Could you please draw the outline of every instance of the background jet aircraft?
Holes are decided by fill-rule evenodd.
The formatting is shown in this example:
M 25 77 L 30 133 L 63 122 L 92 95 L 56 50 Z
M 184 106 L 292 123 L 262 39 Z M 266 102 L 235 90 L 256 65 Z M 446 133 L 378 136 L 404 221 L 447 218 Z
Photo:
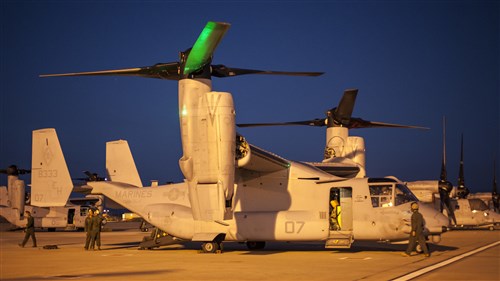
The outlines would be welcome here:
M 213 52 L 230 26 L 226 23 L 209 22 L 193 46 L 181 54 L 179 62 L 163 63 L 148 67 L 103 71 L 48 75 L 41 76 L 114 75 L 132 75 L 144 77 L 177 80 L 179 85 L 179 110 L 183 155 L 178 162 L 185 178 L 184 183 L 140 189 L 128 183 L 98 182 L 89 182 L 93 193 L 102 193 L 138 214 L 152 224 L 179 238 L 203 242 L 202 249 L 206 252 L 213 252 L 220 249 L 222 241 L 246 241 L 249 246 L 262 247 L 266 241 L 326 241 L 326 247 L 349 247 L 354 238 L 364 240 L 402 241 L 408 238 L 409 203 L 417 199 L 403 186 L 396 186 L 396 181 L 361 178 L 346 180 L 327 173 L 307 163 L 290 161 L 247 143 L 245 139 L 236 135 L 234 118 L 235 112 L 231 93 L 212 92 L 211 77 L 226 77 L 248 74 L 275 74 L 316 76 L 322 73 L 267 71 L 232 68 L 221 65 L 211 65 Z M 426 207 L 421 209 L 426 219 L 426 231 L 437 243 L 447 221 L 438 212 Z M 333 200 L 337 200 L 342 209 L 340 227 L 333 225 L 330 217 Z M 384 188 L 389 195 L 378 195 Z

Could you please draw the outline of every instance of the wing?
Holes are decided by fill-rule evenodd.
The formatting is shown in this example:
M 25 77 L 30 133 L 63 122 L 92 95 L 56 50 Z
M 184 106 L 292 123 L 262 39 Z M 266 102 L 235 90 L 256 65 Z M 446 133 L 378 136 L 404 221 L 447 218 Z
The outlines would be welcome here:
M 290 161 L 287 160 L 273 153 L 267 151 L 254 145 L 249 144 L 249 153 L 245 157 L 245 161 L 238 167 L 259 172 L 273 172 L 290 168 Z

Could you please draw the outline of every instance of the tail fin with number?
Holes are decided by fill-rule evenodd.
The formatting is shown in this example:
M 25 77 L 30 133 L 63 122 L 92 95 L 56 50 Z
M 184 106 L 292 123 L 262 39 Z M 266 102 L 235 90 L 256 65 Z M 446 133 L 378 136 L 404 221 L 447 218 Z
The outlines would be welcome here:
M 58 138 L 56 131 L 53 128 L 34 130 L 32 137 L 32 151 L 31 194 L 31 205 L 43 207 L 49 206 L 62 206 L 66 205 L 70 194 L 73 188 L 73 184 L 66 163 Z

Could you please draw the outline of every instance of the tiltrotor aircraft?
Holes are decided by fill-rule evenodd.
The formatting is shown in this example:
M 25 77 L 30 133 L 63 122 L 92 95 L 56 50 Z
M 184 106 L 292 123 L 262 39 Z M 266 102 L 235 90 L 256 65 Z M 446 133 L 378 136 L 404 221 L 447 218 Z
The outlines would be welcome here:
M 28 170 L 18 169 L 14 164 L 4 171 L 8 178 L 8 185 L 0 187 L 0 216 L 4 217 L 9 223 L 18 227 L 26 227 L 25 211 L 30 211 L 34 219 L 36 228 L 46 228 L 49 232 L 57 229 L 83 229 L 85 219 L 90 208 L 95 207 L 102 209 L 102 196 L 90 195 L 85 198 L 69 198 L 73 186 L 59 142 L 54 129 L 33 130 L 31 180 L 31 193 L 27 193 L 24 181 L 19 179 L 19 175 L 28 173 Z M 46 136 L 51 135 L 50 142 Z
M 472 198 L 468 189 L 465 185 L 464 171 L 463 148 L 463 135 L 461 142 L 461 154 L 459 170 L 458 186 L 454 187 L 447 179 L 446 163 L 445 124 L 445 120 L 443 120 L 443 152 L 440 181 L 426 180 L 422 181 L 406 182 L 406 184 L 419 199 L 420 201 L 428 203 L 436 209 L 446 214 L 450 221 L 450 229 L 486 228 L 493 230 L 500 226 L 500 216 L 495 210 L 491 210 L 481 198 Z M 494 200 L 496 192 L 496 180 L 494 177 L 494 182 L 493 191 L 491 197 Z
M 180 62 L 162 63 L 147 67 L 90 72 L 43 75 L 41 76 L 119 75 L 176 80 L 179 85 L 179 112 L 183 155 L 178 162 L 185 179 L 183 183 L 141 188 L 129 182 L 90 182 L 93 194 L 103 194 L 141 216 L 150 223 L 179 239 L 203 242 L 202 247 L 203 252 L 214 252 L 220 249 L 223 241 L 246 242 L 250 249 L 263 248 L 266 241 L 325 241 L 326 247 L 349 247 L 354 239 L 396 242 L 408 240 L 410 213 L 410 204 L 418 199 L 403 185 L 399 185 L 394 180 L 363 178 L 346 179 L 327 173 L 308 163 L 288 160 L 250 144 L 241 136 L 235 133 L 235 111 L 231 94 L 226 92 L 213 92 L 211 85 L 211 77 L 227 77 L 248 74 L 274 74 L 316 76 L 322 73 L 298 72 L 281 72 L 241 69 L 211 64 L 213 52 L 230 26 L 226 23 L 208 22 L 206 26 L 191 49 L 181 53 Z M 444 216 L 432 208 L 423 206 L 421 210 L 426 220 L 426 233 L 434 242 L 438 242 L 448 223 Z M 333 206 L 341 206 L 341 213 L 336 212 L 334 221 L 331 216 Z
M 326 143 L 324 153 L 324 158 L 322 162 L 310 162 L 308 163 L 324 171 L 336 176 L 347 178 L 356 177 L 361 178 L 366 177 L 365 141 L 362 137 L 349 135 L 349 129 L 366 128 L 400 128 L 429 129 L 425 127 L 404 125 L 370 121 L 352 116 L 358 89 L 346 89 L 337 107 L 330 109 L 326 112 L 326 118 L 318 118 L 310 120 L 287 122 L 263 123 L 237 124 L 237 126 L 242 128 L 249 127 L 276 126 L 289 126 L 302 125 L 318 127 L 326 127 Z

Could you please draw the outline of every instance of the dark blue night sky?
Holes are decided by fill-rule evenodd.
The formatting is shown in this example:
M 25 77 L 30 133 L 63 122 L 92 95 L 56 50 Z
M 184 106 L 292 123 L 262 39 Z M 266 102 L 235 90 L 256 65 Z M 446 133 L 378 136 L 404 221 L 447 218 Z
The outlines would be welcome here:
M 208 1 L 12 1 L 1 0 L 0 169 L 14 163 L 23 169 L 31 166 L 31 131 L 36 129 L 53 127 L 57 130 L 72 177 L 82 177 L 85 169 L 105 175 L 105 141 L 128 139 L 144 184 L 155 178 L 161 182 L 183 180 L 177 161 L 182 156 L 177 103 L 177 83 L 173 81 L 124 77 L 87 77 L 39 78 L 38 74 L 87 71 L 146 66 L 178 60 L 178 53 L 192 45 L 207 22 L 211 20 L 231 23 L 231 27 L 215 53 L 213 63 L 243 68 L 291 71 L 325 71 L 325 75 L 316 78 L 248 75 L 232 78 L 213 78 L 213 90 L 231 92 L 234 97 L 238 123 L 296 121 L 323 117 L 325 111 L 337 105 L 345 88 L 359 88 L 353 116 L 374 121 L 425 126 L 431 130 L 387 129 L 353 129 L 350 134 L 364 136 L 366 143 L 368 176 L 394 175 L 403 180 L 439 179 L 442 148 L 442 117 L 447 117 L 447 156 L 448 180 L 457 185 L 460 151 L 460 135 L 464 133 L 465 161 L 465 184 L 474 192 L 491 190 L 495 155 L 500 152 L 499 127 L 499 23 L 500 5 L 498 1 Z M 325 128 L 303 127 L 239 128 L 249 142 L 292 160 L 321 161 L 325 142 Z M 0 183 L 5 184 L 7 177 L 1 176 Z

